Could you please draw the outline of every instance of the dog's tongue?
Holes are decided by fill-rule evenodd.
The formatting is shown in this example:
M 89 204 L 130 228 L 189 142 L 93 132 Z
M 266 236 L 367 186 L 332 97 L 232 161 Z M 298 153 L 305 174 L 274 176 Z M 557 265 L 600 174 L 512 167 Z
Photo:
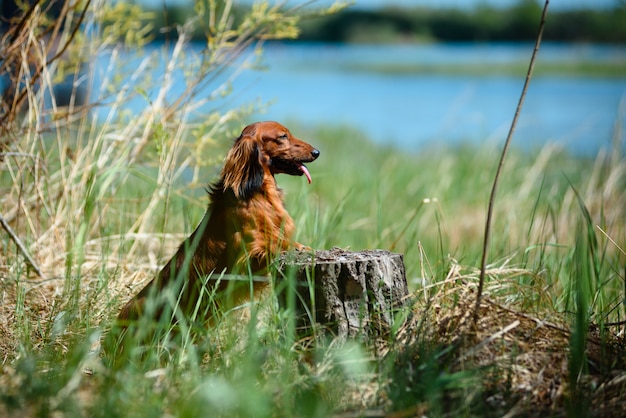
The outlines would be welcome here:
M 307 178 L 309 184 L 311 184 L 312 180 L 312 179 L 309 172 L 307 168 L 304 164 L 300 164 L 298 167 L 300 171 L 302 171 Z

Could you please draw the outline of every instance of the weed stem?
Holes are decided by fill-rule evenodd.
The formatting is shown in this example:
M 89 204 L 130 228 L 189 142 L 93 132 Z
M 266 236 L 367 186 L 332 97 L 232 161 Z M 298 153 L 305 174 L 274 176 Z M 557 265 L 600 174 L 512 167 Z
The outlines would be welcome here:
M 479 282 L 473 318 L 475 326 L 478 319 L 478 314 L 482 296 L 484 284 L 486 267 L 486 263 L 490 233 L 490 229 L 496 192 L 499 179 L 513 134 L 524 102 L 529 83 L 531 79 L 535 60 L 540 46 L 548 8 L 549 0 L 545 0 L 544 6 L 539 26 L 539 29 L 534 48 L 530 61 L 525 81 L 519 101 L 502 152 L 492 187 L 486 220 L 480 270 Z

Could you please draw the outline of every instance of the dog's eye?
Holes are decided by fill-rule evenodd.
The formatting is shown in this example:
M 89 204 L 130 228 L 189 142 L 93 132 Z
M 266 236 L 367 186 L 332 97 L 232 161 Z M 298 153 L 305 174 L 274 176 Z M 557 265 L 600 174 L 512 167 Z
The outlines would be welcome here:
M 287 134 L 283 134 L 277 137 L 278 142 L 279 141 L 283 141 L 288 139 L 288 135 Z

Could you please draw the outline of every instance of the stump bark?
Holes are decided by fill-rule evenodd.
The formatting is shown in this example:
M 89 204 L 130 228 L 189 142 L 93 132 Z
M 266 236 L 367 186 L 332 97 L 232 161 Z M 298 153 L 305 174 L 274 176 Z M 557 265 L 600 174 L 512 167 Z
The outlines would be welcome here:
M 276 283 L 279 302 L 282 307 L 294 309 L 300 335 L 309 333 L 314 329 L 324 329 L 339 337 L 352 337 L 356 336 L 373 337 L 386 334 L 393 323 L 395 314 L 408 303 L 408 292 L 403 255 L 382 250 L 369 250 L 354 252 L 338 249 L 309 252 L 284 253 L 279 260 L 278 267 L 279 274 Z

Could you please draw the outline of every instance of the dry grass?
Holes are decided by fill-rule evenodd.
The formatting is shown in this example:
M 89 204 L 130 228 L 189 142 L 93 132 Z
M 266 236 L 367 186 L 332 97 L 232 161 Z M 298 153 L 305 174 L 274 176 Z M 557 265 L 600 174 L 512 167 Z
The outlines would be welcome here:
M 568 370 L 571 333 L 570 318 L 553 311 L 528 314 L 511 305 L 504 296 L 497 297 L 500 289 L 493 289 L 495 283 L 486 289 L 487 295 L 480 308 L 478 322 L 475 327 L 471 320 L 471 313 L 476 291 L 476 272 L 468 275 L 458 274 L 457 283 L 462 282 L 461 286 L 450 286 L 433 301 L 435 308 L 429 316 L 434 340 L 443 345 L 451 344 L 456 347 L 452 370 L 487 369 L 484 379 L 487 404 L 507 416 L 542 415 L 568 415 Z M 621 382 L 626 375 L 623 338 L 618 338 L 609 331 L 601 339 L 598 328 L 593 326 L 587 339 L 587 357 L 590 369 L 582 384 L 588 386 L 585 391 L 594 410 L 600 408 L 606 416 L 618 416 L 626 405 L 626 386 Z M 500 272 L 496 287 L 513 279 L 508 272 Z M 597 388 L 617 385 L 611 394 Z M 409 323 L 405 335 L 410 335 L 413 324 Z M 438 306 L 454 306 L 450 309 L 436 308 Z
M 467 404 L 483 401 L 484 405 L 479 415 L 490 416 L 575 416 L 582 412 L 581 407 L 593 412 L 592 416 L 621 416 L 626 406 L 626 342 L 620 329 L 618 336 L 614 329 L 600 329 L 596 324 L 590 327 L 586 340 L 587 373 L 580 378 L 575 389 L 570 386 L 569 366 L 572 334 L 571 317 L 547 308 L 530 315 L 509 302 L 510 293 L 502 294 L 501 287 L 509 282 L 515 287 L 517 275 L 533 273 L 522 269 L 490 268 L 487 273 L 497 280 L 490 282 L 479 310 L 479 320 L 475 325 L 472 319 L 479 271 L 453 264 L 446 280 L 426 287 L 414 295 L 416 300 L 412 315 L 399 330 L 393 341 L 378 347 L 378 356 L 393 360 L 393 367 L 404 369 L 393 378 L 398 379 L 406 396 L 429 375 L 421 366 L 434 360 L 437 373 L 451 376 L 469 371 L 460 394 L 449 394 L 450 398 L 465 396 Z M 369 411 L 365 416 L 410 417 L 433 412 L 433 399 L 427 397 L 406 408 L 398 409 L 392 379 L 381 384 L 379 378 L 354 391 L 356 408 L 336 416 L 363 416 L 364 410 Z M 461 411 L 452 404 L 434 410 L 435 415 L 455 416 Z M 573 392 L 582 399 L 572 400 Z M 438 384 L 430 380 L 420 384 Z

